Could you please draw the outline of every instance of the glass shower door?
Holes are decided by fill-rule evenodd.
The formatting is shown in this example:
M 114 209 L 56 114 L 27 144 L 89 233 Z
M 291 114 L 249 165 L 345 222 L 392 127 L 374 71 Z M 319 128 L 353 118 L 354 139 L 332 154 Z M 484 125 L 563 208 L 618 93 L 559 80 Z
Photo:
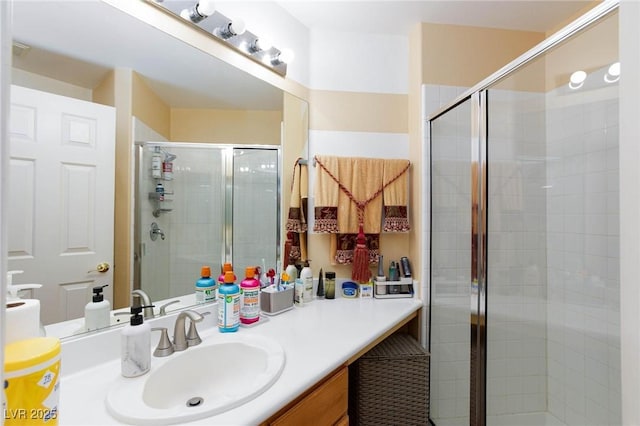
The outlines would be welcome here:
M 430 416 L 437 426 L 470 424 L 471 354 L 470 309 L 471 290 L 472 192 L 471 103 L 468 99 L 431 122 L 431 158 L 432 162 L 431 183 L 432 204 L 431 219 L 431 324 L 430 346 L 431 356 L 430 381 Z
M 261 266 L 263 259 L 265 265 L 277 265 L 279 243 L 278 232 L 279 213 L 278 172 L 279 151 L 275 148 L 234 148 L 233 153 L 233 263 L 237 275 L 243 275 L 246 267 L 251 266 Z
M 618 78 L 620 70 L 618 60 L 618 13 L 612 13 L 538 57 L 488 88 L 487 154 L 489 187 L 488 206 L 488 260 L 487 425 L 621 425 L 619 238 Z

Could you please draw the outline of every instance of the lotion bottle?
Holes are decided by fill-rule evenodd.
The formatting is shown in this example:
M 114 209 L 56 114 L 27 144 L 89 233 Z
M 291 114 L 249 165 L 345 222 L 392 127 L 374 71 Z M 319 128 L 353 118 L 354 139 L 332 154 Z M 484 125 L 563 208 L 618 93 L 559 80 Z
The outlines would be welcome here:
M 148 372 L 150 368 L 151 356 L 150 326 L 145 323 L 141 314 L 143 306 L 131 307 L 131 313 L 130 324 L 125 326 L 122 331 L 121 338 L 121 374 L 125 377 L 135 377 L 140 376 Z
M 300 273 L 300 279 L 302 280 L 304 288 L 304 299 L 305 303 L 311 302 L 313 299 L 313 275 L 312 271 L 310 267 L 309 260 L 304 260 L 304 266 Z
M 110 325 L 110 313 L 111 309 L 110 302 L 104 299 L 103 290 L 107 285 L 93 287 L 93 295 L 92 302 L 87 303 L 85 307 L 85 327 L 86 331 L 91 331 L 107 327 Z

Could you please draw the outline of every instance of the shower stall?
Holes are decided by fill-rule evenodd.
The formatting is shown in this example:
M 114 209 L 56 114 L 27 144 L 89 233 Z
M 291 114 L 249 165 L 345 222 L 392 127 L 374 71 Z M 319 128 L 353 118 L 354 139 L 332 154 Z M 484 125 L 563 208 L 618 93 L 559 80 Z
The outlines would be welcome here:
M 621 74 L 618 59 L 618 13 L 616 4 L 601 4 L 578 20 L 429 117 L 427 131 L 431 200 L 430 290 L 429 344 L 431 353 L 431 417 L 435 425 L 621 425 L 621 379 L 620 360 L 618 80 Z
M 280 198 L 280 148 L 272 146 L 238 146 L 215 144 L 168 142 L 137 142 L 135 155 L 134 252 L 134 288 L 142 288 L 154 301 L 192 294 L 202 266 L 209 266 L 216 280 L 223 262 L 232 262 L 236 275 L 244 277 L 245 267 L 265 264 L 275 266 L 279 260 Z M 154 157 L 159 155 L 163 164 L 162 173 L 154 172 Z M 160 183 L 162 196 L 156 191 Z

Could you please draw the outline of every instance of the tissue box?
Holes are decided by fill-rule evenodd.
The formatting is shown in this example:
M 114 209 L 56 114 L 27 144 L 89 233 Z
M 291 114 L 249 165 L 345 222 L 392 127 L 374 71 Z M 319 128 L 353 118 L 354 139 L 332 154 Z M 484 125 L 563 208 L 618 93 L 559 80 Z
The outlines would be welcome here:
M 288 310 L 293 308 L 294 292 L 294 288 L 292 287 L 284 290 L 273 292 L 261 291 L 260 296 L 260 305 L 263 312 L 268 315 L 274 315 Z

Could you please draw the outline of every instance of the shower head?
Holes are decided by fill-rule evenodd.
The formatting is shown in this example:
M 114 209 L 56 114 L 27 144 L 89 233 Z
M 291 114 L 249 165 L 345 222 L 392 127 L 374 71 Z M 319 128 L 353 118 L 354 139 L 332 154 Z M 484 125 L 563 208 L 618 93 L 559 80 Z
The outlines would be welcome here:
M 174 154 L 170 154 L 172 153 L 165 152 L 165 161 L 170 162 L 176 159 L 178 157 Z

